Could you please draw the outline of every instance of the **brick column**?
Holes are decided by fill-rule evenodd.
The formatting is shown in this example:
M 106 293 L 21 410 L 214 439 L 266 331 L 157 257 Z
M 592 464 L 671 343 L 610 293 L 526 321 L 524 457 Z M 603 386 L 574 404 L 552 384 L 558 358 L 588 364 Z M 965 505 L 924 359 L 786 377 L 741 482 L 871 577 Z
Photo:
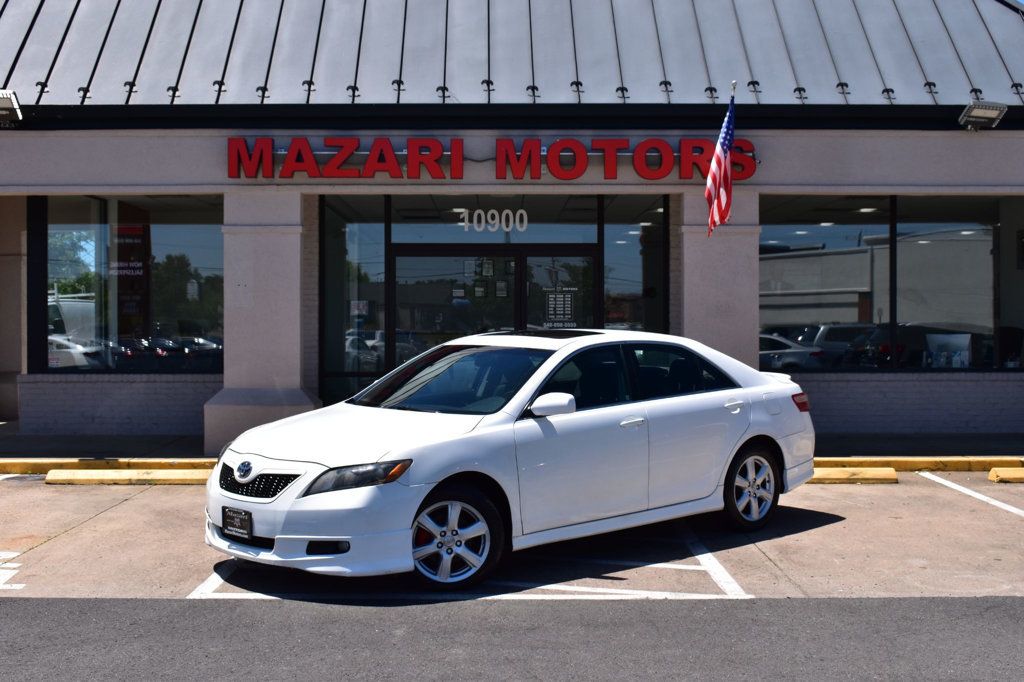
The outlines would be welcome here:
M 27 211 L 26 198 L 21 196 L 11 197 L 0 197 L 0 421 L 10 421 L 18 419 L 18 400 L 17 377 L 25 370 L 26 328 L 26 229 Z
M 757 192 L 738 189 L 734 191 L 731 222 L 716 229 L 711 238 L 707 236 L 708 207 L 701 187 L 687 187 L 683 194 L 680 209 L 671 211 L 672 226 L 679 238 L 674 243 L 673 248 L 679 251 L 678 276 L 673 277 L 673 292 L 681 304 L 678 311 L 672 310 L 678 317 L 678 333 L 711 346 L 754 367 L 758 365 L 759 296 L 759 266 L 758 251 L 760 230 Z
M 309 325 L 303 325 L 302 295 L 303 287 L 303 223 L 311 218 L 303 214 L 316 210 L 316 202 L 304 201 L 301 193 L 260 188 L 226 193 L 224 197 L 224 388 L 204 406 L 205 451 L 215 455 L 223 445 L 248 428 L 319 407 L 321 402 L 303 384 L 303 337 L 309 334 Z

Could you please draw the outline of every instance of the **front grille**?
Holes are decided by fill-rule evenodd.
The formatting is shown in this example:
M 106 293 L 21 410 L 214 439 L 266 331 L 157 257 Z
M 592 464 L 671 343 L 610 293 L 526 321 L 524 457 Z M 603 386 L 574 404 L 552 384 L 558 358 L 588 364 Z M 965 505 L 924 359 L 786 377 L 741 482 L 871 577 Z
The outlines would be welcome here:
M 249 546 L 256 548 L 268 550 L 273 550 L 275 543 L 275 539 L 255 536 L 249 539 L 242 538 L 232 535 L 224 533 L 223 528 L 217 525 L 217 529 L 223 539 L 233 543 Z
M 230 493 L 246 497 L 259 498 L 274 498 L 293 481 L 298 478 L 299 474 L 262 474 L 245 484 L 239 483 L 234 476 L 234 469 L 223 463 L 219 481 L 220 487 Z

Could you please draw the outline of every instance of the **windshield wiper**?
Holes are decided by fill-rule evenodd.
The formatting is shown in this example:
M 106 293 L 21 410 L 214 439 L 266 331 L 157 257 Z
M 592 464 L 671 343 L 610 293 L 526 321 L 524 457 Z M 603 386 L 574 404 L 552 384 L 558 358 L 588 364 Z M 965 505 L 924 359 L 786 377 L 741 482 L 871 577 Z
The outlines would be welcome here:
M 426 412 L 428 411 L 416 408 L 403 405 L 393 405 L 391 406 L 386 406 L 385 409 L 390 409 L 406 411 L 422 412 Z

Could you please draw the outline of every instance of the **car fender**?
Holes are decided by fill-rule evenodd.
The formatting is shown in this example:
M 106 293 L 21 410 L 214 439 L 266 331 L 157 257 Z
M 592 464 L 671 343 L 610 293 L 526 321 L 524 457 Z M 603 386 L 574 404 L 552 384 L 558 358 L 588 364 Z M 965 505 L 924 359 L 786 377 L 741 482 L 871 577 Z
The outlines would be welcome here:
M 445 441 L 391 452 L 385 457 L 392 460 L 413 459 L 413 464 L 399 482 L 409 486 L 423 487 L 423 498 L 441 481 L 456 475 L 469 473 L 485 475 L 495 481 L 505 494 L 509 504 L 513 536 L 522 535 L 515 444 L 512 431 L 507 425 L 481 428 Z

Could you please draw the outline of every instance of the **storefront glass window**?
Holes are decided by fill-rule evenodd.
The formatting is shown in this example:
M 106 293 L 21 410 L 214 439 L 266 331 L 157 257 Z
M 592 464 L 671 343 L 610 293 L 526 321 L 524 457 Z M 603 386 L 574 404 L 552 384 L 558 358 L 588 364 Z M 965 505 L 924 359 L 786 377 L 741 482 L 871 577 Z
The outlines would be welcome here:
M 664 196 L 608 196 L 604 198 L 604 328 L 654 331 L 666 331 L 665 259 L 667 254 L 665 219 L 667 215 Z
M 127 197 L 123 198 L 53 197 L 47 201 L 47 368 L 51 371 L 183 372 L 221 372 L 223 365 L 223 273 L 222 198 L 221 197 Z
M 333 197 L 325 197 L 323 212 L 323 259 L 330 265 L 324 269 L 323 293 L 324 301 L 322 363 L 325 376 L 322 393 L 335 401 L 372 382 L 384 369 L 386 361 L 385 252 L 385 197 Z
M 762 340 L 771 335 L 795 342 L 783 349 L 761 343 L 760 368 L 770 370 L 876 370 L 1009 369 L 1019 367 L 1024 323 L 1015 314 L 1018 295 L 1010 288 L 996 286 L 1000 272 L 998 242 L 1007 230 L 999 225 L 1001 199 L 969 197 L 896 197 L 895 202 L 895 308 L 890 301 L 891 234 L 890 197 L 772 197 L 761 198 L 760 294 Z M 892 324 L 896 329 L 896 343 L 892 343 Z

